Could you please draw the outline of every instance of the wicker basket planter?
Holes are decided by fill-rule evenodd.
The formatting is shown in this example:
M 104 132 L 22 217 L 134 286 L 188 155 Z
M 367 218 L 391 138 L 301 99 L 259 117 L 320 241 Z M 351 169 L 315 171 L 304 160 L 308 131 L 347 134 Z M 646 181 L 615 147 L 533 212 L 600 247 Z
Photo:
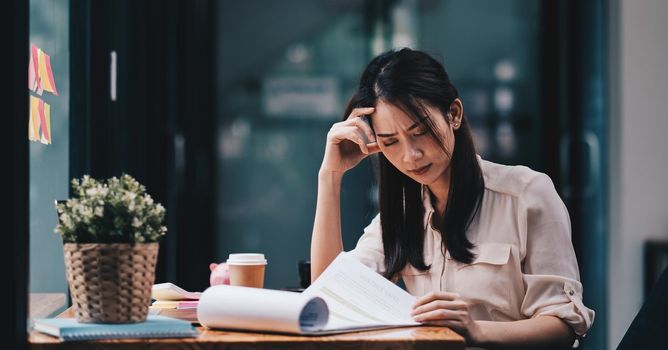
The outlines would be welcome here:
M 159 243 L 138 243 L 134 244 L 114 243 L 103 244 L 95 243 L 65 243 L 63 246 L 67 278 L 73 305 L 75 307 L 77 321 L 84 323 L 133 323 L 145 321 L 148 313 L 148 309 L 151 299 L 151 290 L 154 282 Z

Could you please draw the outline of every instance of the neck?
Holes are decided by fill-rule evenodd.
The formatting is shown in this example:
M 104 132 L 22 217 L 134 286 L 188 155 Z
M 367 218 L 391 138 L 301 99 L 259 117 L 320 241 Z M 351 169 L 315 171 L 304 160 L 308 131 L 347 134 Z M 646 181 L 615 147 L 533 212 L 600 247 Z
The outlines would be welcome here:
M 432 204 L 438 213 L 440 214 L 444 213 L 447 204 L 449 192 L 451 175 L 450 168 L 449 166 L 442 176 L 436 181 L 428 186 L 429 190 L 432 195 Z

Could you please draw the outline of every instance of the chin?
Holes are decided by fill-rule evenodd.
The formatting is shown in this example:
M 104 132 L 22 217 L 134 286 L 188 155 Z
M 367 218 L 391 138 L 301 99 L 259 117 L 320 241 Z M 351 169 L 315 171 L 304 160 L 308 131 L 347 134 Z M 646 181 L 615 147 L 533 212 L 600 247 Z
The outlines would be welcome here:
M 428 176 L 417 176 L 407 171 L 401 170 L 402 173 L 419 184 L 428 186 L 438 181 L 443 173 L 445 171 L 437 171 L 440 169 L 434 169 L 433 165 L 428 174 L 424 174 Z M 437 164 L 432 164 L 435 165 Z
M 426 177 L 422 177 L 418 179 L 411 177 L 412 178 L 417 182 L 423 185 L 428 186 L 438 182 L 440 180 L 444 173 L 447 168 L 439 172 L 440 169 L 431 169 L 431 172 Z
M 423 185 L 428 186 L 436 182 L 436 179 L 427 179 L 429 180 L 422 179 L 421 181 L 415 180 L 419 183 Z
M 407 176 L 416 182 L 422 185 L 427 185 L 427 186 L 433 183 L 437 180 L 437 176 L 435 179 L 433 176 L 427 177 L 429 178 L 423 177 L 417 177 L 411 174 L 403 173 Z

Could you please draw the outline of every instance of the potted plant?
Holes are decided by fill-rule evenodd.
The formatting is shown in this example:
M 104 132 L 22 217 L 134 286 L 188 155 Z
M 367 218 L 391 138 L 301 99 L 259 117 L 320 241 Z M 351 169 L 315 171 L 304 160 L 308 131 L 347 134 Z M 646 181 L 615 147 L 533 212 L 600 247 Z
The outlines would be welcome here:
M 153 201 L 143 185 L 129 175 L 125 174 L 119 178 L 113 177 L 104 181 L 99 181 L 88 176 L 72 180 L 73 197 L 65 201 L 59 201 L 56 205 L 59 221 L 54 231 L 62 236 L 68 285 L 78 321 L 88 323 L 131 323 L 144 321 L 148 313 L 159 245 L 158 241 L 165 235 L 167 229 L 164 225 L 165 210 L 163 206 Z

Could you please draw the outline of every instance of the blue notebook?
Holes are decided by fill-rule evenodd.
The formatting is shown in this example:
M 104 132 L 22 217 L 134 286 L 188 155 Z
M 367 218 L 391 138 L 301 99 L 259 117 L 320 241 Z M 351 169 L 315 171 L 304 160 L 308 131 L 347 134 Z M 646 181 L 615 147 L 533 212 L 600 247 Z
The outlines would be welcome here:
M 132 338 L 194 337 L 198 335 L 197 331 L 190 322 L 158 315 L 149 315 L 146 321 L 141 323 L 123 324 L 103 324 L 81 323 L 77 322 L 75 318 L 43 318 L 34 320 L 34 330 L 54 336 L 58 337 L 64 341 L 71 341 L 101 339 Z

